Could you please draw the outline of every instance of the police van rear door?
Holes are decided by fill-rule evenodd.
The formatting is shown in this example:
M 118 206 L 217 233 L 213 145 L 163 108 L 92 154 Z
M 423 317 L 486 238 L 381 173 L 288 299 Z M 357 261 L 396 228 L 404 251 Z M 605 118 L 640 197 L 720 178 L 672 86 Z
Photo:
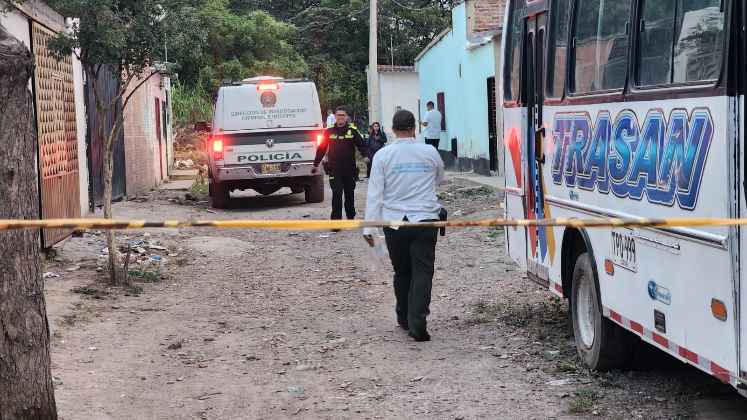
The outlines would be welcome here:
M 263 173 L 277 173 L 286 172 L 289 163 L 314 161 L 318 139 L 322 129 L 321 112 L 313 83 L 285 83 L 272 81 L 268 83 L 244 85 L 226 88 L 223 97 L 223 108 L 221 126 L 222 131 L 214 134 L 222 137 L 225 151 L 224 156 L 224 165 L 243 165 L 262 163 Z

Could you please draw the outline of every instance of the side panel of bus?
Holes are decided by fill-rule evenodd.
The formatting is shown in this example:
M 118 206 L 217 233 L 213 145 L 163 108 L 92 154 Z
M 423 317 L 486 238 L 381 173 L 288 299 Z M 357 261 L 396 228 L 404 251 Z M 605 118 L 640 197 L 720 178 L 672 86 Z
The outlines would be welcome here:
M 541 120 L 545 132 L 542 183 L 545 201 L 553 218 L 621 217 L 664 218 L 723 218 L 740 217 L 737 196 L 742 181 L 737 158 L 741 150 L 736 129 L 741 113 L 736 99 L 725 95 L 725 91 L 704 86 L 689 97 L 674 89 L 659 88 L 660 95 L 648 94 L 645 100 L 623 99 L 622 94 L 586 95 L 582 98 L 543 103 Z M 587 250 L 593 255 L 603 315 L 662 350 L 734 385 L 740 373 L 738 330 L 738 229 L 722 226 L 699 227 L 583 229 Z M 623 43 L 612 45 L 613 35 L 595 42 L 609 42 L 609 48 L 596 46 L 588 56 L 591 67 L 603 67 L 595 73 L 585 68 L 575 71 L 569 58 L 567 77 L 597 77 L 588 84 L 590 90 L 604 86 L 606 73 L 623 73 L 621 92 L 627 90 L 629 67 Z M 548 268 L 551 288 L 557 283 L 569 297 L 567 274 L 576 261 L 564 261 L 562 256 L 578 254 L 560 249 Z M 530 133 L 526 117 L 519 129 L 509 129 L 511 109 L 504 109 L 506 140 L 515 132 Z M 718 15 L 718 7 L 711 7 L 699 15 L 685 16 L 685 23 Z M 508 218 L 513 218 L 509 198 L 510 141 L 506 141 Z M 524 180 L 536 156 L 521 156 Z M 554 229 L 559 249 L 570 229 Z M 574 53 L 584 57 L 584 43 L 573 39 Z M 522 190 L 525 215 L 528 188 Z M 674 56 L 675 66 L 683 66 L 680 56 Z M 547 57 L 553 57 L 552 45 L 548 45 Z M 634 11 L 643 2 L 631 1 Z M 506 22 L 514 25 L 517 20 L 508 18 Z M 718 316 L 721 307 L 727 316 Z M 612 52 L 619 53 L 613 63 Z M 694 24 L 686 30 L 701 28 Z M 607 64 L 599 65 L 601 56 Z

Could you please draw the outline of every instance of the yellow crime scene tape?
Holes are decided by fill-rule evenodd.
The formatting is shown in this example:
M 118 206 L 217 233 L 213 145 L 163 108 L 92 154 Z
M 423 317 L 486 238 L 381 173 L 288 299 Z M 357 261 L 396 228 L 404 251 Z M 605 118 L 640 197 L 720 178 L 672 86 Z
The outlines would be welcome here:
M 440 221 L 418 222 L 389 221 L 337 220 L 241 220 L 219 221 L 214 220 L 198 221 L 162 221 L 98 219 L 58 219 L 36 220 L 0 220 L 0 230 L 34 229 L 41 228 L 66 229 L 113 229 L 117 230 L 147 228 L 201 227 L 206 228 L 253 228 L 287 230 L 309 230 L 350 229 L 393 227 L 478 227 L 498 226 L 543 227 L 557 226 L 585 228 L 646 227 L 726 226 L 736 226 L 747 225 L 747 219 L 683 218 L 663 218 L 659 219 L 639 218 L 593 218 L 581 219 L 555 218 L 551 219 L 529 220 L 525 219 L 515 220 L 500 219 L 469 221 Z

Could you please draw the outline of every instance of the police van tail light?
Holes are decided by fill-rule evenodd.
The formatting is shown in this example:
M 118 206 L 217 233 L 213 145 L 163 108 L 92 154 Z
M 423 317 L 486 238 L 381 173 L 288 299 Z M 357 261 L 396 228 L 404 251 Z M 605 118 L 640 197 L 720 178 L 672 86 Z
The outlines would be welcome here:
M 321 134 L 316 135 L 317 147 L 321 146 L 323 139 L 323 135 Z
M 260 91 L 272 90 L 276 90 L 280 87 L 276 84 L 261 84 L 256 88 Z
M 213 154 L 214 160 L 223 160 L 223 144 L 222 139 L 218 138 L 214 138 L 213 141 Z

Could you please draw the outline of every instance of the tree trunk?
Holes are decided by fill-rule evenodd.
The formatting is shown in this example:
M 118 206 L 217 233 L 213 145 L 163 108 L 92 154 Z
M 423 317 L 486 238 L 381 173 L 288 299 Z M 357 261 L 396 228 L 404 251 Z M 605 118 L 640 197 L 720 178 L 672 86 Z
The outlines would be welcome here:
M 98 83 L 98 78 L 92 70 L 87 68 L 87 74 L 92 83 L 96 105 L 100 123 L 98 128 L 101 141 L 102 154 L 103 160 L 103 190 L 102 205 L 105 219 L 112 219 L 112 193 L 113 171 L 114 162 L 113 157 L 113 149 L 114 143 L 111 138 L 118 125 L 116 121 L 121 117 L 118 107 L 107 110 L 107 104 L 104 104 L 103 96 Z M 114 286 L 119 286 L 126 283 L 127 273 L 124 273 L 119 269 L 117 255 L 117 250 L 114 231 L 108 229 L 106 233 L 107 239 L 107 247 L 109 251 L 109 257 L 108 262 L 110 277 L 110 284 Z M 110 132 L 107 132 L 105 123 L 108 112 L 113 112 L 115 115 L 115 122 Z M 121 92 L 117 83 L 117 93 Z
M 57 419 L 50 366 L 49 329 L 46 314 L 40 250 L 40 230 L 0 230 L 0 420 L 15 419 Z M 34 122 L 34 110 L 28 84 L 35 62 L 27 49 L 0 24 L 0 111 L 0 163 L 0 214 L 3 218 L 18 219 L 39 219 L 39 202 L 38 177 L 35 166 L 37 138 Z

